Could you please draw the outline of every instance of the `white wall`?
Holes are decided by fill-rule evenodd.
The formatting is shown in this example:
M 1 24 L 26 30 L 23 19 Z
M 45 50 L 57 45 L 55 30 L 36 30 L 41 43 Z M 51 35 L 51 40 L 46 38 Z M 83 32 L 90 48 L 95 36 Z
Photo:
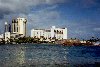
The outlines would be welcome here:
M 39 30 L 32 29 L 31 32 L 31 37 L 35 37 L 35 36 L 39 38 L 41 37 L 39 36 L 43 36 L 48 39 L 48 38 L 52 37 L 50 38 L 57 37 L 55 38 L 60 40 L 63 39 L 67 39 L 67 28 L 56 28 L 55 26 L 51 26 L 53 27 L 50 29 L 50 32 L 46 32 L 46 30 L 41 30 L 37 29 Z M 55 29 L 56 32 L 54 32 Z M 58 34 L 57 32 L 58 30 Z M 37 35 L 37 33 L 38 33 L 38 34 Z
M 51 37 L 51 32 L 45 32 L 44 35 L 45 38 L 48 39 Z
M 25 35 L 25 26 L 24 28 L 25 24 L 24 25 L 25 18 L 17 18 L 18 22 L 19 30 L 19 34 L 21 34 Z
M 1 33 L 0 38 L 4 38 L 4 35 L 2 34 Z
M 51 38 L 53 38 L 55 36 L 54 31 L 55 30 L 55 26 L 52 26 L 51 31 Z
M 66 27 L 63 31 L 63 39 L 67 39 L 67 29 Z
M 57 28 L 53 26 L 51 29 L 51 35 L 52 39 L 55 35 L 56 39 L 67 39 L 67 28 Z M 63 32 L 63 34 L 53 32 L 55 31 L 53 30 L 58 31 L 56 30 Z
M 36 36 L 37 38 L 41 38 L 39 37 L 44 36 L 44 30 L 36 30 L 32 29 L 31 32 L 31 37 L 35 37 Z
M 16 22 L 14 23 L 12 23 L 13 29 L 13 33 L 20 34 L 22 34 L 24 37 L 26 34 L 26 30 L 25 25 L 26 27 L 25 23 L 27 22 L 25 18 L 18 18 L 14 21 Z M 14 30 L 14 25 L 15 23 L 15 33 Z M 18 23 L 19 24 L 16 23 L 17 21 Z M 17 30 L 18 27 L 18 32 Z
M 9 40 L 10 38 L 10 32 L 5 32 L 5 41 Z

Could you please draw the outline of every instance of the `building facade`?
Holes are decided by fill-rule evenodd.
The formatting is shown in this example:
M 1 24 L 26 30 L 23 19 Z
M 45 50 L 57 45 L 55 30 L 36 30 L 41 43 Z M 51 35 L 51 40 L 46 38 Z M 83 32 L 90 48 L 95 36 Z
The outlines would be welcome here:
M 50 30 L 40 29 L 32 29 L 31 32 L 31 37 L 38 38 L 42 38 L 49 39 L 51 37 L 51 33 Z
M 59 40 L 63 39 L 67 39 L 67 28 L 57 28 L 54 26 L 52 26 L 51 31 L 51 38 L 55 37 L 57 39 L 61 39 Z
M 24 18 L 16 18 L 18 19 L 13 19 L 12 22 L 12 33 L 19 34 L 25 36 L 26 36 L 26 26 L 27 20 Z
M 8 42 L 6 41 L 10 42 L 10 36 L 11 36 L 10 32 L 5 32 L 5 41 Z
M 49 29 L 32 29 L 31 32 L 31 37 L 34 37 L 39 38 L 44 37 L 46 39 L 53 39 L 54 38 L 59 40 L 66 39 L 67 39 L 67 28 L 57 28 L 54 26 L 52 26 L 52 28 L 48 30 Z
M 4 38 L 4 34 L 0 34 L 0 39 L 3 39 Z

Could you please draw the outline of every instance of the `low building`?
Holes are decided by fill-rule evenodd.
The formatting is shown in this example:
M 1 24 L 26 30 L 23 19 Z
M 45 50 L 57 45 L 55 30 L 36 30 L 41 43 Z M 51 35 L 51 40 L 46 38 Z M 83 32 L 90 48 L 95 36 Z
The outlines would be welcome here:
M 39 39 L 44 38 L 46 40 L 50 39 L 48 40 L 56 39 L 60 40 L 65 39 L 67 39 L 67 28 L 57 28 L 54 26 L 53 25 L 51 29 L 32 29 L 31 32 L 31 37 L 36 38 L 41 38 Z
M 86 44 L 86 41 L 80 41 L 81 43 Z
M 96 41 L 98 42 L 93 43 L 93 45 L 98 46 L 100 46 L 100 41 Z
M 51 38 L 55 38 L 54 37 L 59 40 L 63 39 L 67 39 L 67 28 L 57 28 L 54 26 L 52 26 L 51 31 Z
M 6 41 L 10 42 L 10 36 L 11 38 L 10 32 L 5 32 L 5 42 L 8 42 Z
M 0 39 L 3 39 L 4 38 L 4 34 L 1 34 L 0 37 Z
M 0 37 L 0 43 L 4 38 L 4 34 L 1 34 Z
M 42 39 L 40 38 L 49 39 L 51 36 L 51 31 L 50 30 L 38 29 L 32 29 L 31 32 L 31 37 L 38 38 L 39 38 Z

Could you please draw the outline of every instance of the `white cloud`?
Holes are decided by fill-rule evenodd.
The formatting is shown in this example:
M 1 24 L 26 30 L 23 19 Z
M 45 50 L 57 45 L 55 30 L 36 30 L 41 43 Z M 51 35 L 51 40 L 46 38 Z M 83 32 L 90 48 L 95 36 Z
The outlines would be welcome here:
M 49 28 L 53 25 L 56 25 L 56 27 L 59 21 L 60 17 L 60 16 L 59 12 L 55 11 L 47 11 L 49 10 L 45 11 L 47 10 L 43 11 L 45 10 L 41 10 L 35 13 L 31 13 L 27 15 L 28 19 L 27 17 L 28 21 L 28 27 L 30 31 L 32 28 Z
M 6 15 L 5 14 L 3 20 L 7 21 L 11 23 L 11 20 L 14 18 L 20 17 L 24 17 L 28 19 L 27 25 L 28 27 L 28 32 L 30 35 L 30 30 L 33 28 L 49 28 L 53 25 L 56 25 L 56 27 L 58 23 L 60 18 L 61 18 L 60 15 L 61 14 L 57 11 L 52 9 L 54 9 L 59 6 L 55 5 L 52 5 L 54 6 L 50 6 L 43 9 L 37 10 L 35 13 L 34 11 L 27 14 L 21 13 L 17 14 L 17 13 L 12 14 L 14 13 Z
M 94 31 L 100 31 L 100 28 L 94 28 Z
M 29 6 L 34 6 L 44 4 L 50 5 L 51 4 L 63 3 L 67 0 L 26 0 L 28 1 L 24 0 L 0 0 L 0 10 L 7 10 L 13 12 L 20 11 L 24 12 L 28 7 L 29 9 Z
M 26 0 L 28 1 L 24 0 L 0 0 L 0 29 L 3 33 L 2 29 L 4 28 L 4 22 L 6 21 L 11 23 L 11 21 L 13 18 L 20 17 L 26 17 L 27 18 L 29 23 L 27 24 L 30 24 L 30 27 L 35 26 L 36 24 L 36 26 L 40 24 L 40 25 L 44 25 L 42 24 L 44 23 L 48 24 L 49 22 L 52 23 L 56 22 L 56 19 L 59 18 L 59 13 L 56 11 L 48 11 L 54 9 L 58 6 L 55 4 L 60 3 L 65 3 L 66 0 Z M 32 11 L 30 9 L 32 6 L 33 8 L 39 5 L 43 5 L 41 4 L 51 5 L 49 7 L 36 11 L 36 13 L 31 13 Z M 55 22 L 52 22 L 53 21 Z

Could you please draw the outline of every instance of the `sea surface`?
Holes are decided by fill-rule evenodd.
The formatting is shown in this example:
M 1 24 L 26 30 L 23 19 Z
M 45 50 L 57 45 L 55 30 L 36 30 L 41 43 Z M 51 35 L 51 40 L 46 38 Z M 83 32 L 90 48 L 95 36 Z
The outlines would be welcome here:
M 9 45 L 0 45 L 0 67 L 97 67 L 97 65 L 100 65 L 100 46 L 67 46 L 46 44 L 21 44 L 13 45 L 7 44 Z

